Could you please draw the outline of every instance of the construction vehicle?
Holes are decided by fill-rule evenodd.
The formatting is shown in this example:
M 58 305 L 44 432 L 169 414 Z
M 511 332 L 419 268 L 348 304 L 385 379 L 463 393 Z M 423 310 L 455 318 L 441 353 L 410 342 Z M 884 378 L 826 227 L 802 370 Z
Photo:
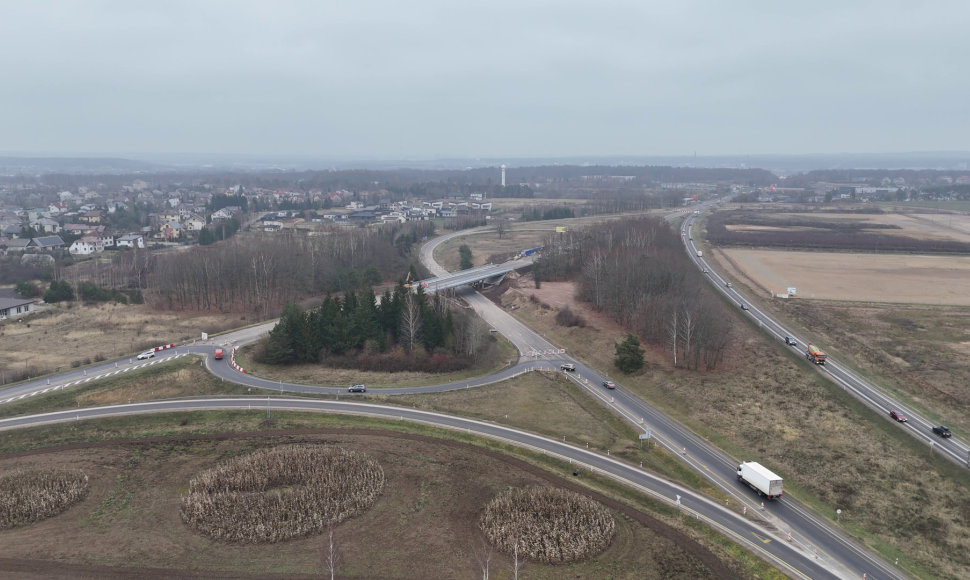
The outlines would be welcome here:
M 816 364 L 820 365 L 824 365 L 826 360 L 826 354 L 820 349 L 814 345 L 809 344 L 806 351 L 806 358 Z

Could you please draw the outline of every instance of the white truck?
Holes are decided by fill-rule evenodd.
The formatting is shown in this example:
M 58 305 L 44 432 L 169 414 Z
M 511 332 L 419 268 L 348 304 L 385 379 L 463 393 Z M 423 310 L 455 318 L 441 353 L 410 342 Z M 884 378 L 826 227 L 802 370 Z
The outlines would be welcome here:
M 783 496 L 783 479 L 779 476 L 758 463 L 751 461 L 744 461 L 738 467 L 737 474 L 738 479 L 756 491 L 762 496 L 768 499 L 774 499 Z
M 703 256 L 703 252 L 701 250 L 697 250 L 696 252 L 696 256 L 698 257 L 702 257 Z

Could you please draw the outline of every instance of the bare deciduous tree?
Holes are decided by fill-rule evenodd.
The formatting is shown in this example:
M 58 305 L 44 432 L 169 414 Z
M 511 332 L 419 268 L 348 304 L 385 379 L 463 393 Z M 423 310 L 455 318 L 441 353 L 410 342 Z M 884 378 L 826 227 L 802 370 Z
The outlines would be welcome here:
M 421 307 L 419 302 L 413 293 L 409 292 L 405 295 L 401 318 L 401 335 L 406 346 L 409 352 L 413 352 L 419 338 L 421 326 Z
M 331 580 L 335 580 L 336 571 L 338 567 L 340 558 L 336 546 L 334 538 L 334 527 L 332 523 L 328 526 L 326 541 L 323 549 L 322 562 L 325 570 L 329 572 Z

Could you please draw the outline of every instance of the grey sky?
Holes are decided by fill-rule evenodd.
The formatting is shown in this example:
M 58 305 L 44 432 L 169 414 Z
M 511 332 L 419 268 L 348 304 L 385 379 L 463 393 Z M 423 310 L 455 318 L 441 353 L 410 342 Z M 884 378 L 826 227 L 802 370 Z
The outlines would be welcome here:
M 338 157 L 392 158 L 682 154 L 811 153 L 970 150 L 970 76 L 966 64 L 970 49 L 970 2 L 871 1 L 569 1 L 446 0 L 376 1 L 23 1 L 0 0 L 0 152 L 138 153 L 179 152 L 323 155 Z

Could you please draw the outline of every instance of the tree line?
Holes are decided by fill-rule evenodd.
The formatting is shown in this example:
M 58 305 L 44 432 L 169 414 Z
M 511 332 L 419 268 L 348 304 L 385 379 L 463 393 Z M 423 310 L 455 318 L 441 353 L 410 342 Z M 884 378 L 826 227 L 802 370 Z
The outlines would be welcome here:
M 145 299 L 158 308 L 203 311 L 246 311 L 267 315 L 277 313 L 286 303 L 329 292 L 354 291 L 387 278 L 387 273 L 406 271 L 410 251 L 416 240 L 434 233 L 432 222 L 413 222 L 370 228 L 343 228 L 335 226 L 329 230 L 309 234 L 287 231 L 275 234 L 254 233 L 235 237 L 223 243 L 157 256 L 146 283 L 150 291 Z
M 713 370 L 722 360 L 732 332 L 731 319 L 725 313 L 725 306 L 713 295 L 687 257 L 677 233 L 664 221 L 656 218 L 634 218 L 548 236 L 541 257 L 534 266 L 541 280 L 575 279 L 578 297 L 604 312 L 650 344 L 664 347 L 672 353 L 674 365 L 688 368 Z
M 446 300 L 439 293 L 428 297 L 419 286 L 415 293 L 400 282 L 393 290 L 385 290 L 379 301 L 372 291 L 347 292 L 341 297 L 328 295 L 318 307 L 307 311 L 292 303 L 285 305 L 279 321 L 257 353 L 257 361 L 270 364 L 324 363 L 333 366 L 389 371 L 410 370 L 448 371 L 469 367 L 487 344 L 484 325 L 477 319 L 448 307 Z

